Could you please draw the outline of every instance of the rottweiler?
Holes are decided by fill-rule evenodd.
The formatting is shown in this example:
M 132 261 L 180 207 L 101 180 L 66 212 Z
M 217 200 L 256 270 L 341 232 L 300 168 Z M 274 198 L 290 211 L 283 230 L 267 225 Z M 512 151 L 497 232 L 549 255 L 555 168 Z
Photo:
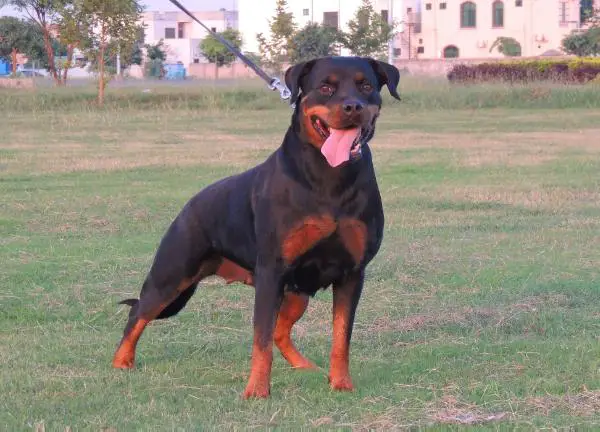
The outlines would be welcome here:
M 133 368 L 136 345 L 149 321 L 173 316 L 183 308 L 196 290 L 199 281 L 215 274 L 230 282 L 238 281 L 254 287 L 253 341 L 250 377 L 242 397 L 269 397 L 274 343 L 293 368 L 313 368 L 313 364 L 297 350 L 290 336 L 293 325 L 303 316 L 312 295 L 332 285 L 333 294 L 333 337 L 330 360 L 329 381 L 331 388 L 337 390 L 352 390 L 353 386 L 349 372 L 349 348 L 355 313 L 363 286 L 366 267 L 379 250 L 383 235 L 384 213 L 368 143 L 373 137 L 382 102 L 380 91 L 385 85 L 393 97 L 400 100 L 397 90 L 400 78 L 398 69 L 387 63 L 364 57 L 326 57 L 291 66 L 285 73 L 285 82 L 291 92 L 291 102 L 295 105 L 290 125 L 280 147 L 263 163 L 245 172 L 219 181 L 205 188 L 187 202 L 162 239 L 141 290 L 140 298 L 124 300 L 131 308 L 123 337 L 113 359 L 114 368 Z

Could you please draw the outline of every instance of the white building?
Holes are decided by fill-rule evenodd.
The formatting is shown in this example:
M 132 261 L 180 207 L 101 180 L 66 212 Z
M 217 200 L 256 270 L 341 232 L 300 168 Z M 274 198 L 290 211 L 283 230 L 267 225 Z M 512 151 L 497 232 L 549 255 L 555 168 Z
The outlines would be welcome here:
M 205 29 L 183 12 L 161 12 L 153 11 L 142 13 L 142 21 L 145 26 L 145 44 L 157 44 L 162 38 L 166 48 L 168 62 L 182 62 L 186 67 L 191 63 L 205 62 L 199 48 L 200 42 L 208 33 Z M 222 31 L 228 28 L 238 28 L 238 11 L 230 11 L 223 9 L 219 11 L 205 12 L 192 12 L 194 16 L 212 30 L 218 32 Z
M 300 28 L 311 22 L 329 25 L 347 31 L 347 22 L 352 19 L 362 0 L 288 0 L 288 11 L 293 13 L 295 22 Z M 256 33 L 262 33 L 269 36 L 269 21 L 275 14 L 276 0 L 237 0 L 239 16 L 239 28 L 244 42 L 243 50 L 247 52 L 258 52 L 258 43 L 256 39 Z M 398 17 L 403 9 L 403 0 L 372 0 L 375 10 L 386 17 L 389 13 L 389 6 L 392 5 L 392 18 L 395 18 L 395 11 L 398 11 Z M 397 31 L 402 30 L 398 27 Z

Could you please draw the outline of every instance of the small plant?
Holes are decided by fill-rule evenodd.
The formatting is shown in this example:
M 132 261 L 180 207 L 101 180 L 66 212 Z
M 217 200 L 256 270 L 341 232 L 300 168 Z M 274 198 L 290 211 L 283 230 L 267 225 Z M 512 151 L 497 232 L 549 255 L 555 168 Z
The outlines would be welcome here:
M 500 53 L 507 57 L 517 57 L 521 56 L 521 46 L 517 40 L 511 37 L 498 37 L 491 46 L 489 52 L 491 53 L 495 48 Z

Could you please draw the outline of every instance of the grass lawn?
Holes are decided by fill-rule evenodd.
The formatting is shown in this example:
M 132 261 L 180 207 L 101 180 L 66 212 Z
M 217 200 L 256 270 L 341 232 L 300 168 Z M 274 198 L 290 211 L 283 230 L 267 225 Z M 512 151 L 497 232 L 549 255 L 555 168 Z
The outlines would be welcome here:
M 294 333 L 300 349 L 321 368 L 315 372 L 291 371 L 278 352 L 275 356 L 271 399 L 246 402 L 240 399 L 249 371 L 253 290 L 208 279 L 183 312 L 172 319 L 152 323 L 140 341 L 136 369 L 129 372 L 111 370 L 111 359 L 126 321 L 127 308 L 116 305 L 119 300 L 137 295 L 160 238 L 183 204 L 204 185 L 257 164 L 281 143 L 291 112 L 275 95 L 251 86 L 223 93 L 221 88 L 158 89 L 140 96 L 139 90 L 113 90 L 105 109 L 94 108 L 84 90 L 44 91 L 36 95 L 0 92 L 0 287 L 0 430 L 176 430 L 293 428 L 402 429 L 413 426 L 444 430 L 461 423 L 488 429 L 600 428 L 600 92 L 597 88 L 503 87 L 457 88 L 408 80 L 402 85 L 403 104 L 387 99 L 372 146 L 386 214 L 386 229 L 382 250 L 368 269 L 367 281 L 357 315 L 351 355 L 351 369 L 356 389 L 351 395 L 330 392 L 326 379 L 331 332 L 331 291 L 318 293 Z

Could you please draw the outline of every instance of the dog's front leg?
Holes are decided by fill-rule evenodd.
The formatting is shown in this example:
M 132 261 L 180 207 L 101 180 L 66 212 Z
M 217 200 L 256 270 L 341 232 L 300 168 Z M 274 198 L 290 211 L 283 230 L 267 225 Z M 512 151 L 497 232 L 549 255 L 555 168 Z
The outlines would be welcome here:
M 333 285 L 333 337 L 330 361 L 330 365 L 329 382 L 332 389 L 349 391 L 353 390 L 353 386 L 349 371 L 349 350 L 355 314 L 358 303 L 362 290 L 364 279 L 364 270 L 361 269 L 348 275 L 344 280 Z
M 255 299 L 253 323 L 254 327 L 254 339 L 252 352 L 251 369 L 249 380 L 243 395 L 245 399 L 252 397 L 265 398 L 269 396 L 270 392 L 271 371 L 273 355 L 273 336 L 275 322 L 283 296 L 282 271 L 274 266 L 266 266 L 255 269 Z

